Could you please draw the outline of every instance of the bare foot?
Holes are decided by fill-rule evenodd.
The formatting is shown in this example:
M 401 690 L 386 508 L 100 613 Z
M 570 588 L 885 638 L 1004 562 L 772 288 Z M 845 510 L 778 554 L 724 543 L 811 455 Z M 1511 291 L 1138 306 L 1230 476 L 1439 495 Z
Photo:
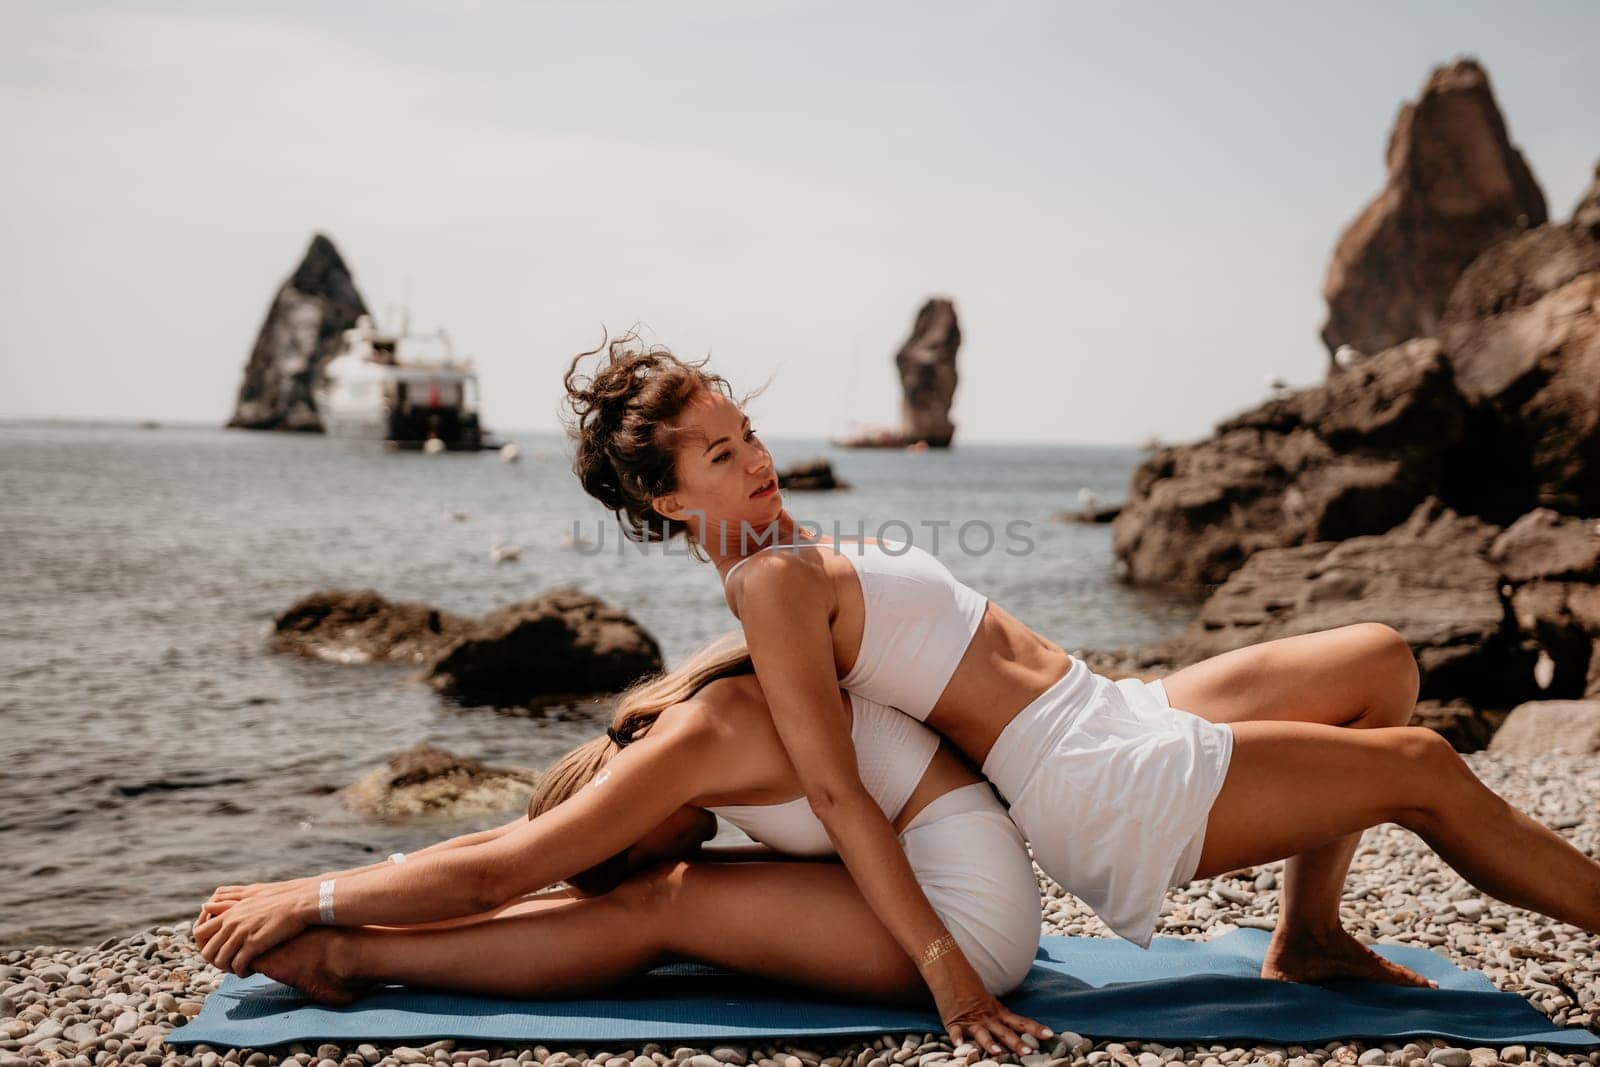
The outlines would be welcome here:
M 1374 980 L 1398 985 L 1437 988 L 1437 983 L 1402 965 L 1383 958 L 1342 929 L 1314 934 L 1305 931 L 1285 932 L 1281 922 L 1265 954 L 1261 977 L 1278 980 L 1318 983 L 1341 979 Z
M 346 1005 L 364 995 L 376 983 L 343 973 L 338 964 L 340 957 L 337 941 L 340 935 L 339 931 L 324 927 L 313 927 L 257 958 L 252 965 L 254 970 L 297 989 L 318 1003 L 336 1006 Z

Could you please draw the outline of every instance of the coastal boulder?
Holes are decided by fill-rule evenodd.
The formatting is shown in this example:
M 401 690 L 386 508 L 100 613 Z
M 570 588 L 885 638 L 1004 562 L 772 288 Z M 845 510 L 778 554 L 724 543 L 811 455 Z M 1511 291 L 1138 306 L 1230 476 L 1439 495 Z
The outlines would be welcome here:
M 1479 410 L 1474 432 L 1483 461 L 1475 465 L 1479 484 L 1501 510 L 1518 511 L 1541 505 L 1569 513 L 1600 514 L 1600 236 L 1589 226 L 1572 222 L 1541 227 L 1488 250 L 1461 275 L 1445 310 L 1440 334 L 1463 395 Z
M 1327 270 L 1323 290 L 1329 317 L 1320 334 L 1330 353 L 1347 343 L 1364 352 L 1377 352 L 1415 337 L 1436 336 L 1450 290 L 1474 258 L 1497 242 L 1548 221 L 1545 198 L 1523 156 L 1511 142 L 1484 69 L 1470 58 L 1433 69 L 1417 101 L 1403 105 L 1389 138 L 1386 185 L 1341 235 Z
M 307 596 L 276 617 L 270 644 L 275 651 L 288 652 L 337 663 L 387 662 L 421 664 L 468 629 L 472 620 L 448 614 L 419 602 L 390 602 L 371 589 L 323 591 Z
M 421 816 L 459 816 L 526 808 L 539 775 L 527 768 L 485 766 L 476 759 L 459 756 L 437 747 L 424 745 L 390 754 L 385 768 L 372 772 L 339 792 L 342 799 L 355 811 L 378 818 L 393 819 Z
M 1490 742 L 1489 751 L 1499 754 L 1530 756 L 1553 754 L 1587 755 L 1600 754 L 1600 701 L 1545 700 L 1526 703 L 1514 709 Z
M 1364 622 L 1382 622 L 1394 627 L 1407 640 L 1417 658 L 1421 675 L 1420 699 L 1430 704 L 1418 712 L 1460 746 L 1480 747 L 1494 724 L 1465 722 L 1480 709 L 1505 708 L 1538 695 L 1532 670 L 1535 654 L 1509 621 L 1500 593 L 1500 574 L 1486 556 L 1499 530 L 1481 520 L 1457 514 L 1430 497 L 1402 524 L 1382 534 L 1258 551 L 1211 595 L 1187 630 L 1171 640 L 1135 650 L 1099 655 L 1089 660 L 1091 667 L 1145 676 L 1169 672 L 1224 652 L 1269 640 Z
M 1331 373 L 1323 383 L 1278 397 L 1218 425 L 1212 437 L 1197 443 L 1160 447 L 1145 458 L 1131 478 L 1127 501 L 1113 523 L 1113 549 L 1125 577 L 1138 584 L 1213 585 L 1222 582 L 1257 551 L 1383 532 L 1405 518 L 1423 500 L 1442 491 L 1448 450 L 1460 443 L 1469 409 L 1454 385 L 1452 367 L 1436 341 L 1418 338 Z
M 323 429 L 312 400 L 312 386 L 325 363 L 334 356 L 343 333 L 368 311 L 349 271 L 331 240 L 319 232 L 314 236 L 300 264 L 280 288 L 272 301 L 249 358 L 229 427 L 319 432 Z
M 664 669 L 658 643 L 625 612 L 575 588 L 562 587 L 514 605 L 492 611 L 432 657 L 425 669 L 426 680 L 436 689 L 463 702 L 510 706 L 519 706 L 620 691 L 639 678 Z

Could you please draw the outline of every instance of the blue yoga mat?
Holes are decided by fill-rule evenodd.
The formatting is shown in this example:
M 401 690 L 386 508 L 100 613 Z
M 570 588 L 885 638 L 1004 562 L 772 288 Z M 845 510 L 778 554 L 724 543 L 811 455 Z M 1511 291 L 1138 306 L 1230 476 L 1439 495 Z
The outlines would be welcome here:
M 1342 982 L 1319 986 L 1260 979 L 1259 968 L 1270 934 L 1242 928 L 1204 942 L 1157 936 L 1148 951 L 1122 939 L 1046 936 L 1025 984 L 1002 1000 L 1010 1007 L 1058 1030 L 1105 1038 L 1199 1041 L 1227 1040 L 1296 1044 L 1351 1038 L 1381 1039 L 1438 1036 L 1473 1045 L 1537 1044 L 1573 1048 L 1600 1048 L 1600 1037 L 1578 1028 L 1557 1028 L 1520 995 L 1498 991 L 1485 975 L 1458 969 L 1440 954 L 1414 946 L 1379 945 L 1376 951 L 1441 983 L 1438 989 L 1404 988 L 1372 982 Z M 629 1044 L 644 1041 L 703 1041 L 920 1032 L 943 1032 L 934 1012 L 831 999 L 707 967 L 676 965 L 651 971 L 604 996 L 573 1000 L 515 1000 L 385 987 L 344 1008 L 318 1007 L 291 988 L 258 974 L 241 979 L 229 974 L 195 1019 L 170 1033 L 169 1043 L 255 1048 L 314 1039 L 400 1043 L 445 1037 L 556 1045 Z

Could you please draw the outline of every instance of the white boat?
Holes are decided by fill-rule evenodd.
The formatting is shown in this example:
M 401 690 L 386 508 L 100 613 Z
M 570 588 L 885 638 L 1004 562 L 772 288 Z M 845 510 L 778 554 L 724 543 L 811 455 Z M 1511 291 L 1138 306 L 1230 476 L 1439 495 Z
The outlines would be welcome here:
M 385 332 L 366 314 L 342 336 L 340 349 L 324 367 L 313 389 L 313 399 L 327 435 L 385 441 L 396 447 L 421 448 L 432 438 L 453 450 L 473 450 L 493 446 L 480 426 L 478 382 L 471 359 L 457 360 L 443 328 L 429 334 L 413 333 L 405 321 L 398 332 Z

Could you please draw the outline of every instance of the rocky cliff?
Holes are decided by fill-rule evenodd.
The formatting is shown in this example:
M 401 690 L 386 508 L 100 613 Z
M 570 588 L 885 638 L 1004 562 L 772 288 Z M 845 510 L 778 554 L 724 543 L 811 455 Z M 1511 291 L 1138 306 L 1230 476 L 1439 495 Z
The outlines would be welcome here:
M 1414 337 L 1436 335 L 1447 297 L 1462 272 L 1485 249 L 1507 237 L 1547 221 L 1545 198 L 1520 152 L 1512 143 L 1483 68 L 1466 58 L 1433 71 L 1416 102 L 1404 105 L 1388 140 L 1386 185 L 1341 235 L 1323 284 L 1329 315 L 1321 335 L 1331 354 L 1345 343 L 1370 354 Z

